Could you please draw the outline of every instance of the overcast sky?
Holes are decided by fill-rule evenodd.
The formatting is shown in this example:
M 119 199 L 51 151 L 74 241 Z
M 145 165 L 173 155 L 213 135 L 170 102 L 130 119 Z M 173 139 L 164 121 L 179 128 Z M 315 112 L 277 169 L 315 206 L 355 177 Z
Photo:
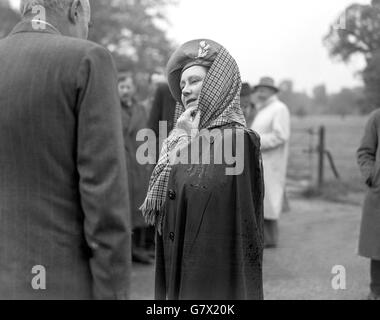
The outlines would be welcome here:
M 328 91 L 335 92 L 344 87 L 350 87 L 362 84 L 361 80 L 353 74 L 362 67 L 362 62 L 358 60 L 348 65 L 338 62 L 331 61 L 325 48 L 322 43 L 323 36 L 327 34 L 330 25 L 347 6 L 354 2 L 368 4 L 371 0 L 285 0 L 179 0 L 179 6 L 168 9 L 167 13 L 171 24 L 168 28 L 169 36 L 177 42 L 182 43 L 195 38 L 210 38 L 224 45 L 236 59 L 239 65 L 243 80 L 255 84 L 261 76 L 271 75 L 277 81 L 290 78 L 294 81 L 296 89 L 310 91 L 316 85 L 323 83 L 327 85 Z M 16 3 L 20 0 L 11 0 Z
M 359 0 L 355 1 L 347 0 L 249 0 L 180 0 L 180 5 L 168 11 L 169 17 L 172 24 L 169 31 L 170 36 L 180 43 L 196 38 L 210 38 L 224 45 L 236 59 L 239 65 L 243 80 L 255 84 L 261 76 L 268 75 L 274 77 L 277 82 L 282 79 L 289 78 L 293 79 L 296 89 L 310 91 L 316 85 L 325 83 L 330 92 L 339 91 L 343 86 L 350 87 L 361 84 L 360 79 L 354 76 L 355 72 L 361 68 L 363 62 L 359 60 L 355 61 L 350 65 L 331 61 L 327 51 L 322 42 L 323 37 L 328 33 L 330 25 L 349 4 L 355 3 L 369 4 L 371 0 Z

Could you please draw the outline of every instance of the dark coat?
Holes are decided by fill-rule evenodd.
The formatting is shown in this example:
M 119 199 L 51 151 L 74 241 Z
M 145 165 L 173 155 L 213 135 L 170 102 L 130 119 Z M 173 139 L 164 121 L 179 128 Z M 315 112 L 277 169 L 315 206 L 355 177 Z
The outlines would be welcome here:
M 25 21 L 16 26 L 10 36 L 0 41 L 0 299 L 56 299 L 127 298 L 130 268 L 130 229 L 128 211 L 127 177 L 123 144 L 120 103 L 118 96 L 116 70 L 110 53 L 95 43 L 63 36 L 48 25 L 45 30 L 33 30 L 31 22 Z M 46 271 L 46 290 L 33 290 L 31 283 L 36 274 L 32 274 L 32 267 L 42 265 Z
M 144 143 L 136 141 L 136 136 L 140 129 L 146 129 L 147 117 L 144 107 L 133 101 L 133 105 L 129 106 L 122 103 L 122 116 L 124 140 L 127 165 L 129 179 L 129 188 L 132 223 L 133 228 L 146 227 L 147 225 L 139 208 L 143 203 L 147 192 L 150 178 L 153 168 L 151 165 L 142 165 L 137 162 L 136 153 L 140 145 Z
M 239 130 L 244 130 L 244 169 L 242 174 L 231 176 L 225 174 L 226 164 L 205 164 L 193 165 L 179 164 L 174 166 L 170 176 L 165 207 L 165 215 L 162 236 L 157 235 L 156 290 L 156 299 L 182 300 L 193 299 L 207 300 L 222 299 L 263 299 L 262 268 L 263 240 L 263 197 L 264 191 L 259 138 L 253 131 L 246 129 L 233 129 L 234 134 Z M 220 151 L 228 133 L 223 129 L 224 139 L 210 139 L 210 154 L 214 155 L 214 149 Z
M 380 110 L 376 110 L 371 114 L 366 126 L 364 134 L 357 155 L 358 164 L 365 182 L 369 186 L 363 208 L 363 214 L 360 233 L 359 248 L 359 255 L 376 260 L 380 260 L 380 146 L 379 142 L 380 134 Z
M 158 161 L 160 153 L 159 134 L 159 121 L 167 121 L 167 133 L 169 134 L 173 128 L 174 124 L 174 118 L 176 106 L 176 102 L 172 96 L 170 92 L 169 88 L 167 84 L 163 83 L 158 86 L 155 94 L 150 115 L 147 126 L 149 129 L 153 130 L 156 135 L 157 139 L 157 148 L 156 157 Z

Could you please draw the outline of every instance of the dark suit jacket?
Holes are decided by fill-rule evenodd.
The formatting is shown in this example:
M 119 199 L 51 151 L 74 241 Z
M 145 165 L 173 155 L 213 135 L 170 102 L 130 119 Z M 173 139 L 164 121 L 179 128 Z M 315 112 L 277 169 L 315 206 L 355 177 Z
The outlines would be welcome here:
M 128 205 L 127 181 L 120 108 L 115 67 L 111 56 L 107 50 L 92 42 L 66 37 L 48 26 L 45 30 L 34 31 L 30 22 L 25 21 L 18 24 L 8 37 L 0 41 L 0 299 L 100 299 L 127 298 L 130 264 L 130 231 Z M 42 274 L 32 274 L 32 267 L 42 265 L 46 271 L 46 290 L 36 290 L 32 287 L 33 279 Z
M 159 146 L 159 121 L 167 121 L 167 131 L 168 135 L 172 130 L 174 125 L 174 119 L 176 106 L 176 102 L 172 96 L 169 88 L 167 84 L 163 83 L 158 86 L 155 95 L 153 102 L 151 111 L 148 122 L 148 128 L 151 129 L 155 132 L 157 139 L 157 149 Z M 161 150 L 157 150 L 156 156 L 157 160 L 159 159 L 160 151 Z

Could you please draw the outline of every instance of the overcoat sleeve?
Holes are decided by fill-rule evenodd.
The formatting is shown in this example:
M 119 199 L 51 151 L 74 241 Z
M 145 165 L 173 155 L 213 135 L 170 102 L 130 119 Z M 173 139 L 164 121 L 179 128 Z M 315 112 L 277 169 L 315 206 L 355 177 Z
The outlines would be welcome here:
M 89 261 L 93 279 L 93 294 L 96 299 L 128 299 L 128 287 L 131 264 L 130 251 L 130 219 L 126 164 L 122 131 L 121 112 L 120 102 L 118 97 L 116 72 L 113 60 L 109 52 L 103 48 L 98 46 L 90 49 L 82 60 L 77 75 L 77 88 L 78 92 L 77 109 L 77 163 L 81 203 L 84 214 L 84 228 L 86 240 L 92 251 L 92 257 Z
M 157 155 L 155 160 L 158 161 L 159 159 L 159 152 L 160 154 L 159 145 L 160 147 L 159 140 L 159 121 L 163 121 L 163 97 L 162 90 L 160 86 L 158 86 L 155 93 L 149 118 L 147 122 L 147 127 L 152 130 L 153 130 L 156 136 L 156 153 Z
M 376 152 L 378 144 L 378 140 L 376 124 L 376 114 L 373 114 L 368 121 L 366 125 L 364 135 L 361 142 L 360 146 L 357 152 L 357 162 L 359 166 L 362 175 L 366 184 L 371 187 L 376 158 Z
M 149 117 L 148 124 L 148 128 L 152 129 L 155 133 L 157 137 L 159 133 L 159 121 L 162 120 L 163 99 L 162 91 L 160 87 L 158 87 L 155 93 L 152 105 L 152 108 Z
M 263 151 L 270 149 L 274 149 L 284 144 L 289 140 L 290 136 L 290 113 L 284 105 L 275 115 L 273 119 L 272 125 L 272 129 L 270 133 L 261 134 L 261 147 Z
M 264 216 L 263 212 L 264 190 L 263 169 L 260 148 L 260 138 L 253 131 L 249 130 L 244 135 L 244 151 L 245 165 L 243 174 L 236 176 L 236 200 L 237 234 L 241 234 L 241 259 L 243 265 L 246 287 L 246 299 L 250 300 L 263 299 L 262 269 L 263 249 L 263 222 Z

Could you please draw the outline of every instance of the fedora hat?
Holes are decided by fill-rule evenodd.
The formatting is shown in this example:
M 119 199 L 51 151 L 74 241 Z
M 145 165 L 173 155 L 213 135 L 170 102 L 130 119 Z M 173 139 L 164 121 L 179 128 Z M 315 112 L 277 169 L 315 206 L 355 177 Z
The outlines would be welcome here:
M 274 79 L 270 77 L 262 77 L 257 85 L 253 87 L 252 92 L 256 91 L 259 87 L 265 87 L 273 89 L 276 93 L 280 91 L 278 87 L 276 87 Z

